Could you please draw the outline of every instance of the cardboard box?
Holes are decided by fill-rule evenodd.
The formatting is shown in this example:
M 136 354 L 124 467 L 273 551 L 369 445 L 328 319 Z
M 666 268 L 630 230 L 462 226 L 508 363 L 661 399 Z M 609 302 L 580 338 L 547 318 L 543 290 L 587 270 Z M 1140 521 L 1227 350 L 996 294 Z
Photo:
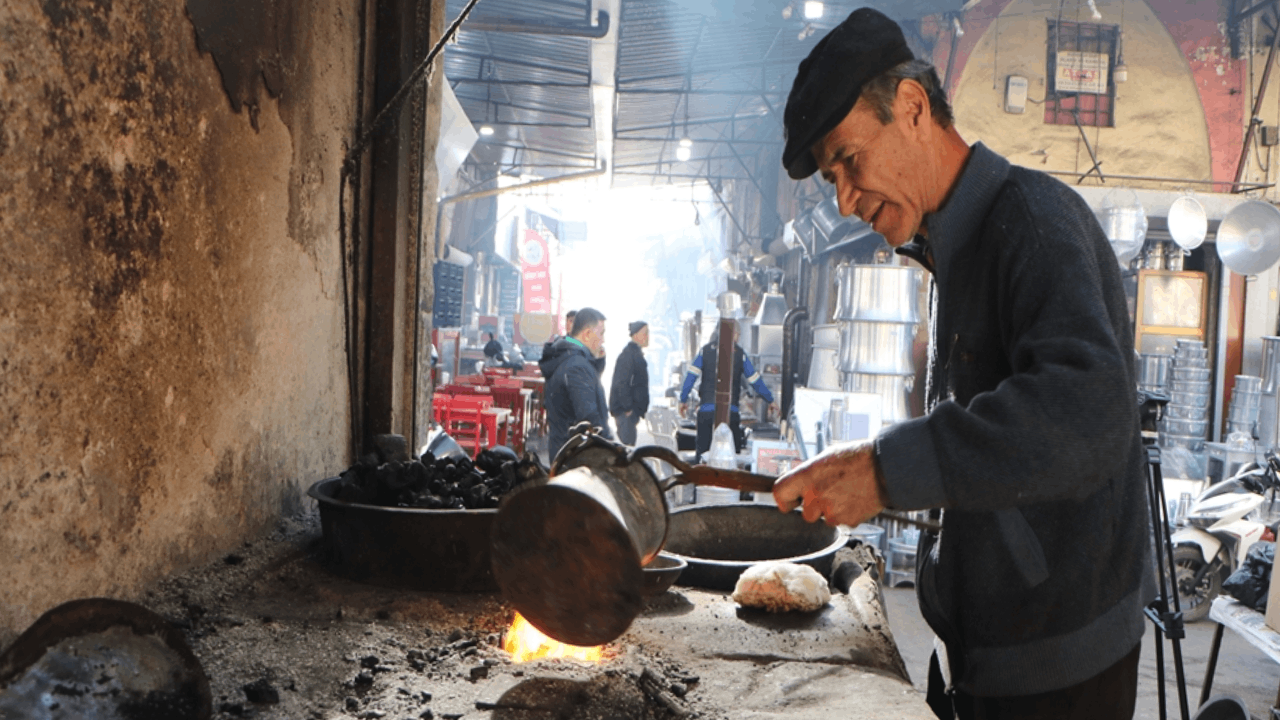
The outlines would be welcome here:
M 1265 623 L 1267 627 L 1276 632 L 1280 632 L 1280 579 L 1278 579 L 1280 572 L 1277 572 L 1273 564 L 1268 595 L 1267 609 L 1265 615 Z

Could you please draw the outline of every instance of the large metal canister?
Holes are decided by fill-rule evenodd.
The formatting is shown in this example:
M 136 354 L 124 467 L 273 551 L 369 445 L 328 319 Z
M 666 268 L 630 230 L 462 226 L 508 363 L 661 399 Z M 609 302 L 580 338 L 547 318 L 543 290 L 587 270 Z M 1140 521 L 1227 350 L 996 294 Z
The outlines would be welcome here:
M 841 334 L 839 325 L 821 325 L 813 327 L 813 344 L 806 386 L 813 389 L 830 390 L 841 390 L 841 374 L 839 368 L 839 354 Z
M 912 375 L 914 371 L 912 353 L 916 325 L 909 323 L 893 322 L 852 321 L 844 324 L 841 336 L 841 345 L 839 359 L 839 368 L 841 372 L 890 375 Z
M 842 265 L 837 269 L 838 301 L 835 319 L 884 322 L 917 323 L 921 321 L 918 296 L 922 275 L 920 268 L 894 265 Z
M 846 392 L 853 392 L 875 394 L 881 396 L 881 423 L 886 426 L 910 419 L 907 397 L 914 383 L 914 376 L 880 375 L 849 373 L 844 376 L 842 389 Z

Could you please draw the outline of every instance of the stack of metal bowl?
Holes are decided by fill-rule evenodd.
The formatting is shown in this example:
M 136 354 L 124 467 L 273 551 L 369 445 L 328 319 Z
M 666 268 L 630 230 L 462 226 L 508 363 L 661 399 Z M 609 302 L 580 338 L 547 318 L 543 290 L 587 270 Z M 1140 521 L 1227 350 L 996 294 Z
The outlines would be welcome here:
M 1237 375 L 1235 379 L 1230 402 L 1227 423 L 1227 435 L 1242 433 L 1253 439 L 1256 435 L 1262 396 L 1262 378 L 1257 376 Z
M 912 353 L 916 329 L 921 320 L 918 297 L 922 274 L 921 269 L 896 265 L 843 265 L 837 266 L 838 302 L 835 318 L 840 324 L 839 367 L 843 389 L 847 392 L 874 393 L 882 398 L 882 422 L 888 425 L 908 419 L 907 393 L 911 390 L 915 373 Z
M 1138 390 L 1153 393 L 1167 396 L 1169 391 L 1169 379 L 1173 356 L 1166 354 L 1141 354 L 1138 358 L 1137 366 L 1138 382 Z
M 1170 399 L 1159 435 L 1160 445 L 1165 448 L 1182 447 L 1194 452 L 1202 452 L 1209 427 L 1210 371 L 1208 366 L 1207 351 L 1202 342 L 1188 339 L 1178 339 L 1176 345 L 1170 372 Z

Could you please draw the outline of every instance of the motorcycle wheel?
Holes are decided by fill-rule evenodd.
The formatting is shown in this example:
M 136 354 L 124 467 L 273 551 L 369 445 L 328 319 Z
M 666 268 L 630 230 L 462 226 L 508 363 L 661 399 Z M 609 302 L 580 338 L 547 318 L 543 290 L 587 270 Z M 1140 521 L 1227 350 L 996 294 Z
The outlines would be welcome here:
M 1203 619 L 1208 615 L 1213 599 L 1217 597 L 1221 590 L 1221 577 L 1217 571 L 1208 571 L 1196 586 L 1191 588 L 1191 580 L 1201 569 L 1205 563 L 1199 548 L 1192 546 L 1180 546 L 1174 548 L 1173 558 L 1176 569 L 1175 585 L 1182 614 L 1185 622 L 1195 622 Z

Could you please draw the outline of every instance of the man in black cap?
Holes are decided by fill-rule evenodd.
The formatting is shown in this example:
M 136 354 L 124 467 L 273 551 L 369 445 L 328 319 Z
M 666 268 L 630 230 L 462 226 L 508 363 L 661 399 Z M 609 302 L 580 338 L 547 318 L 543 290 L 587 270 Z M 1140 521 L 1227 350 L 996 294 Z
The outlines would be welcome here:
M 619 441 L 633 447 L 636 443 L 638 421 L 646 415 L 649 404 L 649 380 L 646 360 L 643 351 L 649 344 L 649 327 L 645 321 L 634 321 L 628 327 L 630 340 L 618 357 L 614 368 L 609 399 L 609 410 L 615 421 Z
M 817 44 L 798 71 L 784 114 L 786 137 L 783 162 L 792 179 L 818 172 L 834 186 L 842 215 L 858 215 L 902 254 L 918 259 L 933 275 L 928 413 L 886 429 L 873 442 L 835 448 L 797 467 L 775 485 L 774 497 L 783 511 L 802 505 L 806 520 L 855 525 L 885 509 L 931 510 L 943 530 L 924 534 L 918 549 L 917 593 L 923 615 L 941 641 L 931 665 L 929 703 L 941 718 L 1130 718 L 1133 714 L 1143 610 L 1155 591 L 1150 567 L 1145 472 L 1133 372 L 1133 337 L 1116 258 L 1093 215 L 1077 193 L 1043 173 L 1012 165 L 980 143 L 969 146 L 958 133 L 935 69 L 913 57 L 897 24 L 873 9 L 858 9 Z

